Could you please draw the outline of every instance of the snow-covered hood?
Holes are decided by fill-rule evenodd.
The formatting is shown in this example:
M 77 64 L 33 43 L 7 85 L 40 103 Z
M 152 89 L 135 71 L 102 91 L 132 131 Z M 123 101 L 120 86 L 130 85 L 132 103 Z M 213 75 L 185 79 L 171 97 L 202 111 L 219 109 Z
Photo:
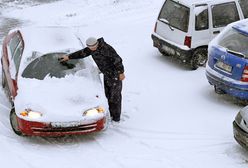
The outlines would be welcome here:
M 34 111 L 40 112 L 44 115 L 36 121 L 49 122 L 73 121 L 77 121 L 83 119 L 83 112 L 89 109 L 100 106 L 105 108 L 106 111 L 108 107 L 106 99 L 103 89 L 102 84 L 98 81 L 93 80 L 93 79 L 81 76 L 68 75 L 64 78 L 55 78 L 47 77 L 43 80 L 23 78 L 19 79 L 18 84 L 18 93 L 15 99 L 15 104 L 16 112 L 18 116 L 23 118 L 19 113 L 26 109 L 31 109 Z M 27 120 L 33 120 L 25 118 Z

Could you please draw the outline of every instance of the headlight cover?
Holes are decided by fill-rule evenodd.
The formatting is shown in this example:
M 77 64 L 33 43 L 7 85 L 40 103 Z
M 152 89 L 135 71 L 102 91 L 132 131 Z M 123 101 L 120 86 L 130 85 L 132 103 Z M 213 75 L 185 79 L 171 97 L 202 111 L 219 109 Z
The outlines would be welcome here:
M 83 113 L 83 116 L 91 116 L 89 117 L 95 116 L 99 114 L 104 112 L 106 110 L 102 107 L 96 107 L 98 108 L 93 108 L 88 110 Z
M 24 117 L 28 117 L 32 119 L 37 119 L 41 117 L 42 117 L 42 113 L 34 111 L 33 111 L 30 109 L 26 109 L 19 114 Z

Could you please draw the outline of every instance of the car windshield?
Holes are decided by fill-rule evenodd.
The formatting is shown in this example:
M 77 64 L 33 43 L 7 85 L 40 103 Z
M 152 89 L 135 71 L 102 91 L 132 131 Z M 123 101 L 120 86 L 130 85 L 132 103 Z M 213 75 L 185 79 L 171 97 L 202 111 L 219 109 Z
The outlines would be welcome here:
M 66 76 L 66 75 L 73 74 L 80 70 L 85 69 L 85 64 L 83 60 L 83 59 L 70 60 L 64 63 L 61 63 L 57 60 L 63 55 L 65 55 L 65 53 L 50 53 L 37 58 L 30 63 L 25 69 L 22 74 L 22 77 L 27 78 L 33 78 L 37 79 L 42 80 L 47 76 L 59 78 L 62 78 Z
M 171 0 L 167 0 L 162 8 L 161 13 L 160 11 L 159 19 L 164 19 L 168 21 L 170 25 L 171 26 L 183 31 L 186 32 L 188 31 L 189 19 L 189 10 L 190 12 L 189 8 L 183 5 L 178 3 Z
M 248 36 L 238 31 L 233 28 L 232 28 L 221 37 L 220 38 L 218 41 L 218 45 L 219 45 L 231 51 L 242 54 L 243 55 L 248 58 Z

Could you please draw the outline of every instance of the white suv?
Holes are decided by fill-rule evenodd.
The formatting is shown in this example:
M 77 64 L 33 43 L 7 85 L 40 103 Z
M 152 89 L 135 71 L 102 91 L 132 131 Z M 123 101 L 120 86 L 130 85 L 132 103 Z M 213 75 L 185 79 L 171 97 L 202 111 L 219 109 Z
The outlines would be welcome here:
M 158 48 L 160 52 L 164 55 L 170 55 L 174 56 L 178 58 L 184 62 L 189 64 L 192 69 L 196 69 L 200 66 L 204 66 L 206 62 L 207 58 L 207 51 L 208 43 L 228 24 L 235 21 L 243 19 L 248 17 L 248 0 L 210 0 L 206 1 L 202 0 L 166 0 L 162 7 L 155 25 L 154 32 L 152 35 L 153 43 L 154 47 Z

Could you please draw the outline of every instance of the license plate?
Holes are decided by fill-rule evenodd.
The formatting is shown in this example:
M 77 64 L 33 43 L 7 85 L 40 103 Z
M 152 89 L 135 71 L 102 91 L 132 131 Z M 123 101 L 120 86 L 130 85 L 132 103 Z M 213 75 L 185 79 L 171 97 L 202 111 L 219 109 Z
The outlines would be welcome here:
M 163 45 L 162 49 L 166 51 L 168 54 L 175 55 L 175 50 L 167 46 Z
M 232 71 L 232 66 L 229 65 L 222 62 L 223 61 L 219 61 L 216 63 L 216 67 L 217 67 L 227 72 L 231 73 Z
M 74 122 L 52 122 L 51 125 L 52 127 L 57 128 L 61 128 L 72 127 L 76 127 L 80 125 L 81 125 L 81 123 L 77 121 L 72 121 Z

